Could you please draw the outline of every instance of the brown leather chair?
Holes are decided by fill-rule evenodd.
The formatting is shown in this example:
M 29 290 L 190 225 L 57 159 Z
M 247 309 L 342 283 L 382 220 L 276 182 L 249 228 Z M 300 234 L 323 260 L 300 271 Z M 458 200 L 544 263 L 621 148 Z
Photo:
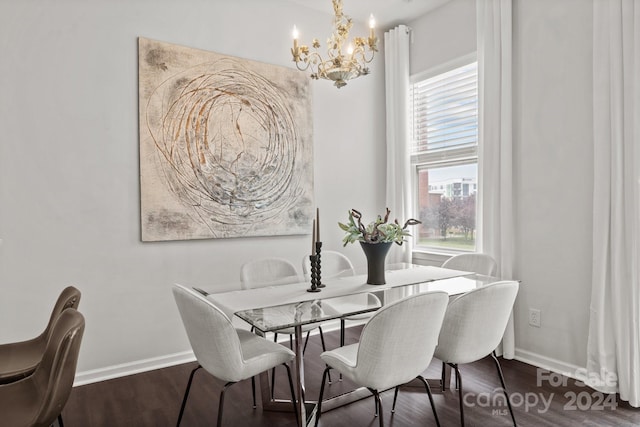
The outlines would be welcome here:
M 18 381 L 6 384 L 0 385 L 0 426 L 23 427 L 48 427 L 57 419 L 61 427 L 63 426 L 61 413 L 70 395 L 75 375 L 79 350 L 85 325 L 84 317 L 76 309 L 67 309 L 62 312 L 54 324 L 41 361 L 32 375 Z
M 54 323 L 63 311 L 68 308 L 72 308 L 77 309 L 81 296 L 81 292 L 73 286 L 69 286 L 62 291 L 53 309 L 47 327 L 40 335 L 35 338 L 25 341 L 4 344 L 0 345 L 0 384 L 4 384 L 16 381 L 31 375 L 35 370 L 42 357 L 49 339 L 51 335 Z

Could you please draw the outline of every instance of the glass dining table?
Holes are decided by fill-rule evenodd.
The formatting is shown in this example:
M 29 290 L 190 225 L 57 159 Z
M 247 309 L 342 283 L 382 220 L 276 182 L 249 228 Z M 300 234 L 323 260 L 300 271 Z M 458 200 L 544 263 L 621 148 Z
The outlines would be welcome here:
M 315 419 L 315 402 L 306 402 L 305 389 L 302 326 L 334 320 L 375 311 L 386 304 L 417 293 L 439 290 L 445 291 L 451 296 L 462 294 L 472 289 L 499 280 L 493 277 L 478 275 L 474 273 L 437 267 L 408 264 L 395 264 L 387 267 L 385 285 L 366 285 L 366 275 L 359 275 L 334 278 L 322 282 L 326 286 L 316 293 L 306 292 L 311 285 L 307 282 L 270 286 L 266 287 L 208 294 L 207 297 L 230 317 L 235 316 L 251 325 L 256 332 L 262 335 L 286 328 L 294 328 L 295 382 L 300 426 L 312 425 Z M 274 399 L 269 386 L 268 373 L 263 373 L 260 379 L 263 410 L 291 411 L 291 402 Z M 323 401 L 323 412 L 369 396 L 369 391 L 364 388 Z

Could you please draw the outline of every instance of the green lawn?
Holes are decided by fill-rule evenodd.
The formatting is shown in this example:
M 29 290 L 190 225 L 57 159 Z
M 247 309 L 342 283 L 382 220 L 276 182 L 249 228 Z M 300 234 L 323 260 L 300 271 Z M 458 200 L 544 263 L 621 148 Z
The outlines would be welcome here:
M 445 240 L 441 238 L 423 238 L 419 239 L 418 246 L 428 246 L 432 247 L 453 249 L 466 250 L 475 250 L 475 239 L 467 239 L 462 235 L 454 235 L 449 237 Z

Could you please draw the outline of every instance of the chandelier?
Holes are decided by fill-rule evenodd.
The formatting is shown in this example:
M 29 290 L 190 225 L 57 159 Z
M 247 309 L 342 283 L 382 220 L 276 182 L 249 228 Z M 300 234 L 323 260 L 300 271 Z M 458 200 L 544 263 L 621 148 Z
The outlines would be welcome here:
M 318 50 L 321 46 L 317 38 L 312 40 L 312 53 L 308 45 L 298 45 L 298 31 L 296 27 L 293 28 L 293 41 L 292 56 L 297 68 L 301 71 L 311 70 L 311 78 L 316 80 L 321 78 L 333 81 L 335 86 L 340 88 L 346 85 L 348 80 L 370 73 L 367 64 L 371 62 L 377 49 L 377 40 L 374 33 L 375 21 L 372 14 L 369 18 L 369 37 L 355 37 L 352 42 L 347 41 L 353 24 L 351 18 L 344 14 L 342 8 L 342 0 L 332 0 L 335 15 L 333 32 L 327 41 L 327 51 L 324 59 Z M 343 52 L 343 46 L 347 43 L 346 52 Z

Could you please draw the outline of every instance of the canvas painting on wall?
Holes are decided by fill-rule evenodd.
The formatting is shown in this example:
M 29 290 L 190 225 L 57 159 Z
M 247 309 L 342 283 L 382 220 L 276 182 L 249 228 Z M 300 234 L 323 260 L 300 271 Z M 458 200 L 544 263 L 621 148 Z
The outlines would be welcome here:
M 147 39 L 139 37 L 139 108 L 142 241 L 152 241 L 304 234 L 310 234 L 313 215 L 313 166 L 311 98 L 308 76 L 293 69 Z

